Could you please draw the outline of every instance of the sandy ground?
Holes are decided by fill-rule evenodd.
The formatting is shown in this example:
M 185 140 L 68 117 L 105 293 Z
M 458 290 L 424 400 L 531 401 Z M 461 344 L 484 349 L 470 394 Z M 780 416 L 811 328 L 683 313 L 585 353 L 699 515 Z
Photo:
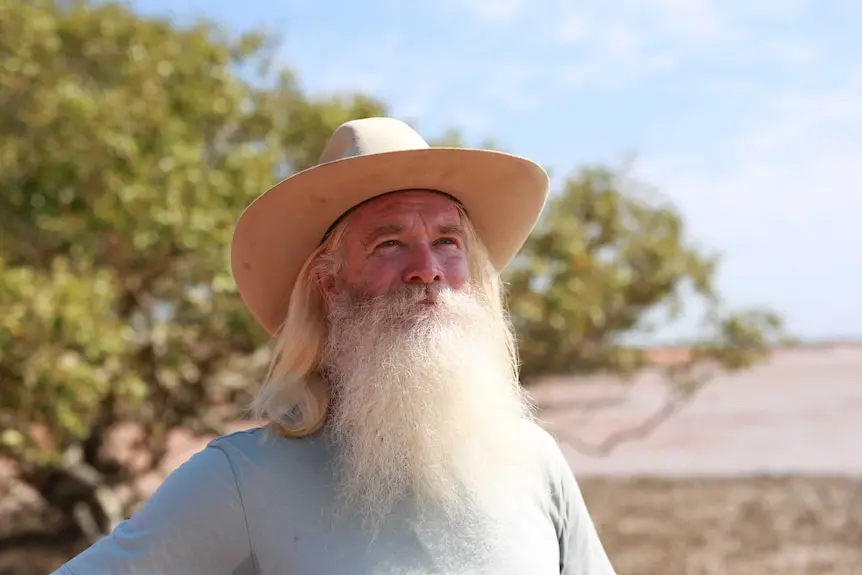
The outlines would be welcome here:
M 862 476 L 862 345 L 842 346 L 778 351 L 771 361 L 748 371 L 715 379 L 697 395 L 694 401 L 645 438 L 622 445 L 606 457 L 589 457 L 571 446 L 571 438 L 595 444 L 616 431 L 636 425 L 660 407 L 667 393 L 657 376 L 646 374 L 625 387 L 600 378 L 575 386 L 566 380 L 548 381 L 531 390 L 536 403 L 547 408 L 540 414 L 545 426 L 555 433 L 572 466 L 579 475 L 606 475 L 709 476 L 777 474 L 802 474 Z M 595 412 L 584 412 L 581 408 L 587 401 L 615 398 L 625 396 L 623 403 Z

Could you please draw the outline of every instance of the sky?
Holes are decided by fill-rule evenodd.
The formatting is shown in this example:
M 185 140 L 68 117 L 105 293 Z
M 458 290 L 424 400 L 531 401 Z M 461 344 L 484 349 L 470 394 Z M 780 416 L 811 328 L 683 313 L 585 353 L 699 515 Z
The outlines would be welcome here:
M 203 15 L 237 31 L 262 27 L 283 37 L 278 57 L 298 74 L 301 85 L 313 93 L 366 91 L 390 104 L 392 115 L 413 122 L 427 139 L 455 126 L 474 144 L 490 137 L 504 150 L 533 158 L 549 168 L 556 183 L 584 164 L 620 165 L 634 154 L 633 174 L 659 190 L 684 216 L 691 241 L 723 256 L 716 283 L 730 307 L 769 306 L 785 316 L 789 332 L 803 339 L 862 338 L 862 37 L 862 3 L 857 0 L 722 0 L 618 0 L 606 3 L 557 0 L 473 0 L 326 2 L 306 0 L 130 0 L 139 13 L 169 15 L 183 21 Z M 665 332 L 668 338 L 687 335 L 694 324 L 684 322 Z

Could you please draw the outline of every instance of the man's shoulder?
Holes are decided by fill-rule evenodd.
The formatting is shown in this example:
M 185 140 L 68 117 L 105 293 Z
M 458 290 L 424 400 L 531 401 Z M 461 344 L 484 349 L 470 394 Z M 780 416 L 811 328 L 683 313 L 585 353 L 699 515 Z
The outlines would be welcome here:
M 530 440 L 538 451 L 544 456 L 550 460 L 556 461 L 562 454 L 557 438 L 545 427 L 538 421 L 528 421 L 525 426 L 525 433 L 529 435 Z
M 236 472 L 245 467 L 266 468 L 287 465 L 294 466 L 313 462 L 325 457 L 327 453 L 327 447 L 322 437 L 288 438 L 281 435 L 268 426 L 260 426 L 221 435 L 214 438 L 207 444 L 207 448 L 220 450 L 225 454 Z
M 527 424 L 525 433 L 529 434 L 531 442 L 547 479 L 555 483 L 565 476 L 571 475 L 572 471 L 566 459 L 558 439 L 554 434 L 539 422 L 533 421 Z
M 271 445 L 275 438 L 271 430 L 268 426 L 256 426 L 249 428 L 219 435 L 211 439 L 207 446 L 223 450 L 238 450 L 243 452 L 252 450 L 263 449 Z

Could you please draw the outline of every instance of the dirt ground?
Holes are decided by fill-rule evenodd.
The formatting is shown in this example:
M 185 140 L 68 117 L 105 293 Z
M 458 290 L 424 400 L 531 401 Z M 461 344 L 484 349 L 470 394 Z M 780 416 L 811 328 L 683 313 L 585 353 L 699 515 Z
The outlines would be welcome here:
M 581 481 L 584 495 L 609 554 L 619 575 L 862 575 L 862 479 L 788 477 L 784 478 L 634 479 L 590 477 Z M 74 551 L 74 545 L 67 543 L 56 550 L 41 544 L 28 548 L 0 549 L 0 575 L 46 575 Z
M 652 479 L 592 478 L 581 481 L 584 495 L 610 557 L 620 575 L 862 575 L 862 479 L 839 478 L 766 477 L 762 478 Z

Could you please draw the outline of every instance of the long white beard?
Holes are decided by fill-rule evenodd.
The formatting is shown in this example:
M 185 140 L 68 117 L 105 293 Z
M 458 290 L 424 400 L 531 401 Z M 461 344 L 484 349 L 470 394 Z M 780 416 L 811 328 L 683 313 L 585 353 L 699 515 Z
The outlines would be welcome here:
M 345 506 L 360 514 L 367 526 L 376 527 L 400 500 L 410 496 L 421 510 L 432 510 L 454 518 L 461 512 L 492 504 L 505 485 L 510 487 L 529 470 L 529 448 L 523 428 L 532 415 L 520 386 L 507 348 L 502 318 L 474 294 L 449 290 L 435 292 L 438 301 L 433 307 L 420 304 L 427 291 L 418 288 L 376 299 L 345 298 L 330 305 L 330 336 L 323 364 L 333 392 L 333 405 L 327 427 L 337 446 L 337 485 Z

